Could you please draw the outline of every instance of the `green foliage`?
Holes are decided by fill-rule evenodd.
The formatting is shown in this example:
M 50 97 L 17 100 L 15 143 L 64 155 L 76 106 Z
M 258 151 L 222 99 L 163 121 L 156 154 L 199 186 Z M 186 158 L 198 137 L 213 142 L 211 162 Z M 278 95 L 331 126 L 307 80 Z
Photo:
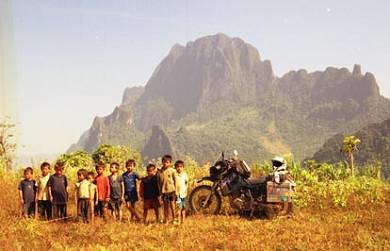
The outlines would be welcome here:
M 14 136 L 12 133 L 13 128 L 14 130 L 15 124 L 9 122 L 9 118 L 7 116 L 6 118 L 1 120 L 0 123 L 0 167 L 10 170 L 12 166 L 12 162 L 16 148 L 16 145 L 13 141 Z
M 376 161 L 376 162 L 368 164 L 365 166 L 360 168 L 359 171 L 362 175 L 373 178 L 377 178 L 379 179 L 383 178 L 382 173 L 382 164 L 380 161 Z
M 344 137 L 342 146 L 341 151 L 342 152 L 347 155 L 350 161 L 350 166 L 352 174 L 353 176 L 354 174 L 354 155 L 353 155 L 357 150 L 358 152 L 358 144 L 360 144 L 360 139 L 355 136 L 351 135 L 353 136 L 346 136 Z
M 105 164 L 109 164 L 113 162 L 118 162 L 119 164 L 124 166 L 125 162 L 129 159 L 134 159 L 138 165 L 139 167 L 141 164 L 141 157 L 140 153 L 128 146 L 120 145 L 111 145 L 103 144 L 92 154 L 92 158 L 95 163 L 97 163 L 101 161 L 105 163 Z
M 57 161 L 63 162 L 64 164 L 65 169 L 72 168 L 89 168 L 93 166 L 93 162 L 92 158 L 90 154 L 84 151 L 75 151 L 77 152 L 65 153 L 60 155 L 57 159 Z
M 369 176 L 375 176 L 377 174 L 375 169 L 379 166 L 379 161 L 381 164 L 381 174 L 382 178 L 387 179 L 390 175 L 390 153 L 390 118 L 380 123 L 373 124 L 353 133 L 361 142 L 359 145 L 359 153 L 352 156 L 359 172 L 367 172 L 363 169 L 368 168 L 371 170 L 367 170 Z M 336 163 L 343 160 L 346 157 L 350 157 L 340 153 L 344 136 L 339 133 L 327 141 L 323 146 L 312 158 L 320 162 Z M 353 146 L 348 146 L 348 148 L 353 149 Z
M 331 205 L 338 207 L 346 207 L 349 203 L 356 202 L 361 204 L 368 203 L 376 203 L 383 202 L 383 196 L 381 192 L 386 185 L 381 180 L 362 172 L 359 176 L 352 176 L 350 169 L 347 169 L 345 163 L 330 164 L 326 163 L 317 163 L 314 161 L 308 161 L 305 169 L 297 165 L 290 169 L 294 177 L 297 184 L 297 188 L 294 201 L 298 207 L 304 207 L 309 206 L 322 208 L 327 206 L 325 205 L 331 201 Z

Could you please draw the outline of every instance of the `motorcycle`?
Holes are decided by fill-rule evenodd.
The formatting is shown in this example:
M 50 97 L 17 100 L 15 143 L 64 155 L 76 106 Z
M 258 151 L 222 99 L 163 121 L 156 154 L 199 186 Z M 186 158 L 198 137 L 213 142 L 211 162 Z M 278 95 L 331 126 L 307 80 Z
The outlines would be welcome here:
M 210 175 L 197 181 L 198 184 L 207 181 L 212 183 L 212 185 L 202 184 L 193 189 L 189 196 L 189 201 L 190 207 L 195 214 L 219 214 L 222 206 L 222 197 L 228 197 L 230 202 L 230 206 L 237 211 L 242 216 L 252 217 L 265 215 L 268 219 L 288 213 L 290 208 L 292 212 L 292 193 L 293 189 L 290 183 L 285 181 L 279 183 L 275 183 L 273 175 L 271 175 L 255 178 L 250 178 L 251 174 L 251 169 L 244 160 L 239 160 L 237 151 L 235 149 L 233 158 L 229 159 L 225 159 L 223 152 L 221 158 L 214 165 L 210 167 Z

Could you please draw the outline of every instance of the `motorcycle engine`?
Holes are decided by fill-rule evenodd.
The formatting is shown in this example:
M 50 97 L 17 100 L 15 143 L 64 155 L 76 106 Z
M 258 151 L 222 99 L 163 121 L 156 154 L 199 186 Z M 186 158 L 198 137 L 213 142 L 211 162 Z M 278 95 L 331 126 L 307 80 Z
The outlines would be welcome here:
M 232 200 L 231 205 L 233 209 L 238 210 L 242 210 L 244 208 L 245 202 L 243 196 L 236 198 Z

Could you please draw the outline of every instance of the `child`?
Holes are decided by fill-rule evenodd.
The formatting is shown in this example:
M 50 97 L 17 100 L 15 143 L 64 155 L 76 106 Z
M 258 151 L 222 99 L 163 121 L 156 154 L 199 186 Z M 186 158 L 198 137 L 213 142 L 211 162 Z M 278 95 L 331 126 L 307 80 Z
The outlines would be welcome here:
M 177 174 L 177 193 L 178 195 L 177 200 L 177 204 L 179 211 L 179 223 L 184 223 L 185 216 L 186 212 L 185 213 L 186 206 L 186 202 L 188 181 L 188 177 L 187 175 L 184 171 L 184 162 L 181 160 L 177 160 L 175 163 L 175 167 Z
M 36 199 L 38 207 L 38 211 L 41 218 L 43 218 L 47 220 L 50 220 L 52 215 L 52 207 L 50 199 L 49 190 L 47 185 L 50 178 L 50 173 L 49 175 L 50 168 L 50 164 L 47 162 L 43 162 L 40 167 L 41 171 L 41 175 L 38 179 L 37 184 L 36 182 L 37 190 L 37 194 Z
M 36 191 L 35 182 L 33 179 L 33 170 L 31 167 L 27 167 L 24 171 L 24 178 L 20 183 L 18 187 L 19 193 L 20 202 L 23 210 L 23 215 L 26 217 L 31 217 L 35 212 L 35 193 Z
M 152 164 L 148 164 L 146 168 L 147 173 L 147 177 L 145 177 L 141 179 L 140 190 L 140 196 L 143 201 L 144 201 L 143 220 L 145 225 L 147 222 L 147 218 L 148 210 L 150 209 L 154 209 L 156 218 L 156 222 L 159 222 L 159 208 L 160 206 L 158 198 L 159 198 L 159 190 L 157 182 L 157 178 L 156 174 L 157 172 L 156 165 Z
M 98 202 L 98 194 L 97 187 L 94 183 L 94 172 L 88 172 L 88 180 L 90 183 L 90 208 L 91 221 L 94 222 L 94 218 L 95 214 L 94 211 L 94 207 L 97 206 Z
M 134 170 L 136 164 L 134 159 L 130 159 L 126 161 L 126 166 L 127 172 L 123 173 L 124 191 L 124 197 L 126 204 L 127 207 L 131 213 L 131 219 L 135 218 L 138 221 L 140 221 L 140 218 L 137 213 L 135 209 L 135 204 L 138 199 L 136 182 L 137 178 L 139 181 L 140 177 Z
M 64 167 L 63 162 L 57 162 L 55 165 L 55 174 L 50 177 L 47 185 L 49 189 L 49 194 L 53 209 L 53 217 L 57 219 L 60 218 L 67 219 L 67 213 L 68 191 L 68 184 L 67 179 L 65 175 L 63 175 Z
M 176 172 L 171 166 L 172 157 L 169 155 L 165 155 L 162 159 L 162 167 L 158 174 L 158 183 L 160 196 L 159 201 L 163 203 L 164 213 L 164 222 L 169 225 L 169 209 L 171 212 L 173 222 L 175 219 L 175 214 L 176 188 Z
M 110 164 L 110 170 L 111 174 L 112 175 L 108 176 L 110 185 L 110 197 L 109 206 L 115 221 L 119 216 L 119 220 L 123 219 L 122 218 L 122 214 L 121 205 L 122 201 L 124 201 L 124 188 L 123 177 L 117 174 L 118 171 L 120 166 L 117 162 L 114 162 Z
M 88 173 L 86 169 L 79 169 L 77 172 L 78 182 L 76 183 L 75 198 L 76 200 L 77 218 L 80 214 L 82 218 L 84 223 L 88 223 L 88 210 L 90 202 L 90 183 L 87 179 L 87 177 Z
M 102 217 L 105 218 L 106 213 L 107 209 L 107 203 L 109 202 L 110 198 L 110 186 L 109 182 L 108 177 L 104 175 L 104 171 L 105 165 L 103 162 L 99 162 L 96 166 L 96 169 L 97 175 L 95 178 L 95 183 L 97 187 L 98 195 L 98 203 L 96 209 L 97 216 L 98 215 Z

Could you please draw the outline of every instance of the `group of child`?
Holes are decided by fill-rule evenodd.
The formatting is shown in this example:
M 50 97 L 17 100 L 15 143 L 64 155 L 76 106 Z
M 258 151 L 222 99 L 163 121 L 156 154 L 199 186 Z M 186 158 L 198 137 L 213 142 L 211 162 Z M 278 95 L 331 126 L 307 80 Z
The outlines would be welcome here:
M 184 162 L 178 159 L 174 165 L 175 169 L 171 167 L 172 159 L 171 155 L 164 155 L 162 159 L 162 166 L 158 167 L 151 163 L 147 165 L 146 170 L 147 175 L 143 178 L 135 171 L 136 163 L 132 158 L 125 162 L 126 170 L 122 175 L 119 174 L 120 164 L 116 162 L 110 163 L 110 176 L 104 176 L 105 164 L 101 162 L 97 163 L 95 167 L 97 175 L 93 172 L 89 172 L 85 169 L 78 169 L 77 174 L 77 181 L 75 185 L 75 200 L 78 219 L 82 218 L 83 222 L 93 221 L 96 215 L 106 219 L 107 209 L 111 211 L 112 218 L 122 220 L 122 202 L 125 204 L 131 215 L 131 220 L 142 221 L 135 208 L 139 196 L 143 202 L 143 222 L 147 223 L 148 210 L 155 211 L 156 222 L 160 222 L 160 207 L 163 206 L 163 222 L 167 224 L 177 218 L 178 223 L 184 223 L 185 217 L 188 177 L 184 170 Z M 19 185 L 19 194 L 24 216 L 29 217 L 35 214 L 46 220 L 59 219 L 68 219 L 67 210 L 69 188 L 67 179 L 64 173 L 64 164 L 58 161 L 54 167 L 55 173 L 50 176 L 50 165 L 47 161 L 41 164 L 41 173 L 36 182 L 33 178 L 33 168 L 27 167 L 24 171 L 24 178 Z M 138 192 L 137 181 L 140 181 Z

